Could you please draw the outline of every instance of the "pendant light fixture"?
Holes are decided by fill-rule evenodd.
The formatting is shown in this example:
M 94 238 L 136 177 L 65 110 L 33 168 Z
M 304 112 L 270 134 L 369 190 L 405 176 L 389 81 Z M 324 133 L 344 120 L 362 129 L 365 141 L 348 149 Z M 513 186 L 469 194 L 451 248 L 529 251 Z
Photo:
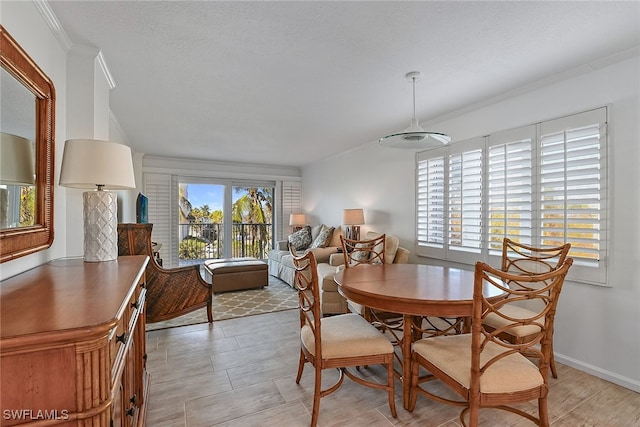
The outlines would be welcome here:
M 422 77 L 422 73 L 418 71 L 414 71 L 406 74 L 406 79 L 413 83 L 413 117 L 410 126 L 403 131 L 380 138 L 379 142 L 382 146 L 394 148 L 420 149 L 438 147 L 446 144 L 451 141 L 451 137 L 442 133 L 425 131 L 419 124 L 416 116 L 415 97 L 415 83 Z

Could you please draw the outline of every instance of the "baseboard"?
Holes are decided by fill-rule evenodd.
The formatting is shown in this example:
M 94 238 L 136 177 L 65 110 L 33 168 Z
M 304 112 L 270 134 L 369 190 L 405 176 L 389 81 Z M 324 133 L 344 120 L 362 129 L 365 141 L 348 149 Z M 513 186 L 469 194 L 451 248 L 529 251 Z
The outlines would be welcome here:
M 640 393 L 640 381 L 625 377 L 618 374 L 598 367 L 563 355 L 558 353 L 554 353 L 555 359 L 558 362 L 563 364 L 585 372 L 597 377 L 608 381 L 634 391 Z

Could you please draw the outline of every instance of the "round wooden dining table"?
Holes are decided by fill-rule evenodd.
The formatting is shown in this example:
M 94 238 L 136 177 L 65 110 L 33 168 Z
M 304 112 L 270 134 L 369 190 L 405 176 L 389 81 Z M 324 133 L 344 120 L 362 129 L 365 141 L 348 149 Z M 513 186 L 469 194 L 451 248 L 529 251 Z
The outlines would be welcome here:
M 411 345 L 414 338 L 413 328 L 406 325 L 413 325 L 416 320 L 426 316 L 470 318 L 472 314 L 474 281 L 474 272 L 456 268 L 418 264 L 362 264 L 354 267 L 345 268 L 333 276 L 339 291 L 345 298 L 367 307 L 403 315 L 403 328 L 400 346 L 402 354 L 402 372 L 400 377 L 403 393 L 403 405 L 407 410 L 409 403 L 409 395 L 411 375 Z M 484 290 L 486 296 L 497 298 L 501 295 L 488 287 Z

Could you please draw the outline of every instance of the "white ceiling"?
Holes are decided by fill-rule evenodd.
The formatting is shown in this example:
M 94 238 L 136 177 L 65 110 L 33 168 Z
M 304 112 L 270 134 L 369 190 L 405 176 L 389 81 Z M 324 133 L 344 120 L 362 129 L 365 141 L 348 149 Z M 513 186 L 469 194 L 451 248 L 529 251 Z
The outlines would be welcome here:
M 136 151 L 154 155 L 263 164 L 300 166 L 373 141 L 407 127 L 412 115 L 412 90 L 404 75 L 411 70 L 423 71 L 424 76 L 416 87 L 417 115 L 426 129 L 450 133 L 449 129 L 430 129 L 429 122 L 439 117 L 600 60 L 636 51 L 640 43 L 640 2 L 518 2 L 426 1 L 422 2 L 300 1 L 275 2 L 161 1 L 48 1 L 72 43 L 100 48 L 117 86 L 111 92 L 110 107 Z

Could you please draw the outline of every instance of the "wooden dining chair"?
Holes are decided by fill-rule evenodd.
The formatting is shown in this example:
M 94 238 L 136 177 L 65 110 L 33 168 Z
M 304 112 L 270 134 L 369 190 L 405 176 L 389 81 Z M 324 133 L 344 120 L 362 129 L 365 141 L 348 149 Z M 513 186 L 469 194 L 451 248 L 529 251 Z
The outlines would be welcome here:
M 365 240 L 355 240 L 341 237 L 345 268 L 350 268 L 365 264 L 386 264 L 386 234 L 382 234 L 374 238 Z M 398 330 L 402 327 L 403 316 L 397 313 L 393 313 L 367 307 L 362 307 L 361 313 L 364 318 L 378 328 L 383 331 L 391 329 Z
M 501 270 L 516 275 L 530 275 L 550 272 L 560 267 L 567 257 L 571 247 L 570 243 L 554 247 L 534 247 L 522 244 L 505 237 L 503 241 Z M 523 327 L 515 327 L 503 330 L 499 335 L 500 338 L 515 344 L 529 341 L 538 332 L 534 329 Z M 515 317 L 528 315 L 530 310 L 531 302 L 524 302 L 520 304 L 504 306 L 505 313 Z M 486 319 L 485 327 L 491 331 L 504 327 L 506 321 L 501 316 L 491 315 Z M 550 364 L 552 376 L 557 379 L 557 372 L 552 345 Z
M 348 239 L 340 235 L 344 259 L 344 264 L 345 268 L 356 266 L 362 264 L 385 264 L 386 240 L 386 234 L 382 234 L 374 238 L 363 240 Z
M 547 402 L 549 369 L 554 318 L 559 295 L 567 273 L 573 262 L 573 258 L 567 258 L 561 266 L 549 272 L 535 275 L 511 274 L 478 261 L 475 268 L 472 325 L 472 333 L 425 338 L 414 343 L 412 351 L 412 372 L 409 411 L 415 408 L 418 395 L 422 395 L 440 402 L 463 407 L 460 417 L 461 424 L 466 427 L 465 416 L 469 414 L 469 426 L 478 426 L 479 409 L 488 407 L 505 410 L 524 417 L 541 426 L 549 426 L 548 406 Z M 530 341 L 513 344 L 500 338 L 501 333 L 513 327 L 527 327 L 537 331 Z M 433 380 L 439 380 L 460 396 L 463 400 L 454 400 L 440 396 L 420 385 Z M 505 314 L 505 308 L 524 300 L 536 301 L 538 310 L 516 317 Z M 537 399 L 538 411 L 537 417 L 511 405 Z M 493 331 L 487 331 L 486 318 L 494 315 L 504 319 L 505 325 Z M 490 294 L 493 287 L 506 296 L 492 303 L 484 296 Z M 425 376 L 419 377 L 421 367 L 430 373 Z
M 311 427 L 317 426 L 320 399 L 332 393 L 340 387 L 345 375 L 357 383 L 387 392 L 389 408 L 393 417 L 397 417 L 394 396 L 394 372 L 393 368 L 394 352 L 391 342 L 374 327 L 358 314 L 343 314 L 322 318 L 316 256 L 311 252 L 298 256 L 293 247 L 289 245 L 295 268 L 294 284 L 298 292 L 299 302 L 301 348 L 296 383 L 299 384 L 303 373 L 304 366 L 309 362 L 315 369 L 313 405 Z M 348 368 L 380 364 L 386 367 L 386 382 L 380 383 L 368 380 Z M 336 383 L 330 387 L 322 390 L 322 370 L 336 367 L 340 373 Z

